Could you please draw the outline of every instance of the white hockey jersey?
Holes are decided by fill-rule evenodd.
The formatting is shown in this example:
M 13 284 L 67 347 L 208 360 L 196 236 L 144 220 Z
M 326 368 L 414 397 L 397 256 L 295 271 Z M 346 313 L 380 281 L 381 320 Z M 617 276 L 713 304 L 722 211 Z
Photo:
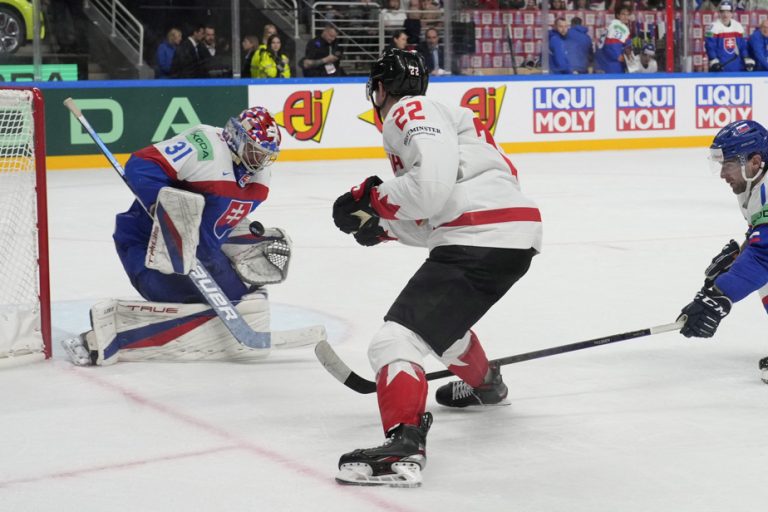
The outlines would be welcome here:
M 371 197 L 372 206 L 382 218 L 381 225 L 389 235 L 408 245 L 424 246 L 430 249 L 446 245 L 458 245 L 541 250 L 542 226 L 540 213 L 536 205 L 521 192 L 515 167 L 495 142 L 491 134 L 469 109 L 456 106 L 447 106 L 423 96 L 403 98 L 391 108 L 383 124 L 384 148 L 389 157 L 396 178 L 380 184 Z

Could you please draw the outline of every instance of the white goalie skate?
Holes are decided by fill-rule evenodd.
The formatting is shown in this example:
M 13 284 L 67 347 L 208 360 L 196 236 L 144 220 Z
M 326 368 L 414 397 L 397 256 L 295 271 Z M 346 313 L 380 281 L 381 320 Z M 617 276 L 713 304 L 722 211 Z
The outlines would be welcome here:
M 62 340 L 61 344 L 71 362 L 78 366 L 92 366 L 93 364 L 85 337 L 86 333 L 84 333 L 74 337 Z

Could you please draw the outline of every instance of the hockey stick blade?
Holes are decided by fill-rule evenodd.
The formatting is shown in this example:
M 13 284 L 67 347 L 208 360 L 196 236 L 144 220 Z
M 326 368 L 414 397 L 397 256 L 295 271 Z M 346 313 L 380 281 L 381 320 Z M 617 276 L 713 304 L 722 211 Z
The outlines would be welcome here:
M 221 321 L 239 343 L 251 348 L 261 349 L 270 348 L 271 344 L 271 338 L 270 333 L 255 333 L 236 309 L 205 267 L 198 260 L 193 263 L 193 270 L 187 275 L 205 300 L 213 309 Z M 67 98 L 63 103 L 78 121 L 101 151 L 112 167 L 118 174 L 147 214 L 151 217 L 148 207 L 142 202 L 140 197 L 127 180 L 125 176 L 125 171 L 90 124 L 72 98 Z
M 327 334 L 324 326 L 320 325 L 316 325 L 307 327 L 280 331 L 272 331 L 271 334 L 272 347 L 276 349 L 289 349 L 302 347 L 327 341 Z
M 680 320 L 674 323 L 665 324 L 649 328 L 617 334 L 575 343 L 525 353 L 492 360 L 489 362 L 500 366 L 554 355 L 618 342 L 681 329 L 686 320 Z M 315 353 L 318 359 L 328 372 L 347 387 L 361 394 L 370 394 L 376 392 L 376 383 L 360 376 L 350 369 L 335 352 L 327 341 L 322 341 L 315 346 Z M 424 378 L 428 381 L 454 376 L 448 369 L 434 372 L 427 373 Z

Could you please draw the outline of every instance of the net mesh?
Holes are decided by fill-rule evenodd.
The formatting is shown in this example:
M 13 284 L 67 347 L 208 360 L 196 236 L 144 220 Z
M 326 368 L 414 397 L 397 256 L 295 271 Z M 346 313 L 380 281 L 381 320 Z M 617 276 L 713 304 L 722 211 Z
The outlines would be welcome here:
M 32 91 L 27 90 L 0 90 L 0 353 L 0 357 L 42 351 L 42 339 L 40 335 L 40 306 L 38 298 L 38 281 L 37 208 L 35 162 L 35 146 Z

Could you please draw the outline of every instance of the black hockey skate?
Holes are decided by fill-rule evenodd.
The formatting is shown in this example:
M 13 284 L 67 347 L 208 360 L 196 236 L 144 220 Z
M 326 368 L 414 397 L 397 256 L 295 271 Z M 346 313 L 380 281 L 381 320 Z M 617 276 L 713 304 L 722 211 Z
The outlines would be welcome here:
M 508 392 L 508 387 L 504 384 L 498 365 L 490 365 L 491 377 L 490 382 L 474 388 L 463 381 L 454 381 L 440 387 L 436 392 L 435 399 L 440 404 L 449 407 L 463 408 L 469 406 L 498 405 L 507 405 L 506 399 Z
M 372 486 L 381 485 L 393 487 L 419 487 L 422 481 L 421 471 L 426 465 L 426 436 L 433 419 L 431 413 L 427 412 L 422 415 L 419 426 L 401 424 L 389 432 L 385 441 L 381 446 L 365 449 L 358 449 L 342 455 L 339 461 L 339 472 L 335 478 L 338 483 L 348 485 L 365 485 Z
M 759 361 L 759 368 L 761 372 L 761 378 L 764 383 L 768 384 L 768 357 L 765 357 Z

